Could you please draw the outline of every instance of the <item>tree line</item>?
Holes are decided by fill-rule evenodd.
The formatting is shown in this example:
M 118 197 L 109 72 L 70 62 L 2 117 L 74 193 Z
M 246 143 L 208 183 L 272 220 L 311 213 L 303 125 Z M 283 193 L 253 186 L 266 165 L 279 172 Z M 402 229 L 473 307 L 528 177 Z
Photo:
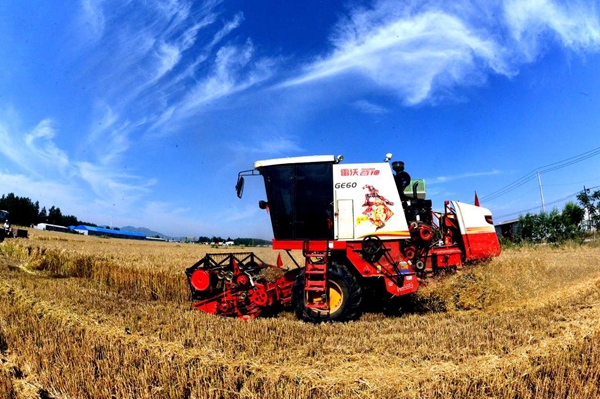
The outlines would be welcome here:
M 72 215 L 63 215 L 59 207 L 52 206 L 47 210 L 45 206 L 40 209 L 39 201 L 34 202 L 29 198 L 16 196 L 13 192 L 0 197 L 0 209 L 8 211 L 10 214 L 9 219 L 10 223 L 23 226 L 28 226 L 40 223 L 44 223 L 60 225 L 64 226 L 79 225 L 83 224 L 91 226 L 97 226 L 94 224 L 81 221 L 76 217 Z
M 63 215 L 59 207 L 51 206 L 48 210 L 45 206 L 40 209 L 40 205 L 38 201 L 33 202 L 30 198 L 17 196 L 13 193 L 3 194 L 0 198 L 0 210 L 5 210 L 9 212 L 9 222 L 14 225 L 29 226 L 40 223 L 44 223 L 65 226 L 75 226 L 79 225 L 98 226 L 95 224 L 79 220 L 76 216 L 70 215 Z M 240 238 L 232 239 L 229 237 L 225 239 L 219 236 L 200 236 L 195 242 L 202 243 L 234 242 L 237 245 L 251 246 L 262 245 L 270 245 L 270 241 L 252 238 Z
M 543 212 L 536 214 L 532 214 L 528 213 L 519 217 L 517 229 L 513 241 L 517 243 L 547 243 L 556 244 L 571 240 L 583 239 L 589 231 L 596 231 L 600 224 L 600 189 L 592 192 L 588 189 L 578 193 L 577 198 L 579 205 L 572 202 L 566 203 L 561 213 L 555 208 L 550 213 Z

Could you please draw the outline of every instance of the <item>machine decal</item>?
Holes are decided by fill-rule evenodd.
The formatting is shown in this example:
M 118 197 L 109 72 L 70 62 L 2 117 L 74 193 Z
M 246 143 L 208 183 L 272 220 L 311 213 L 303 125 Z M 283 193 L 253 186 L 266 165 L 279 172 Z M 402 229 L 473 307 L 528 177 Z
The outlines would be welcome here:
M 358 216 L 356 219 L 356 224 L 359 225 L 362 223 L 369 221 L 369 218 L 367 216 L 363 215 L 362 216 Z
M 358 184 L 356 183 L 358 182 L 350 182 L 348 183 L 336 183 L 334 186 L 335 189 L 345 189 L 356 188 Z
M 367 208 L 363 211 L 363 215 L 366 215 L 371 223 L 376 226 L 376 231 L 384 227 L 386 222 L 395 214 L 387 205 L 394 206 L 393 202 L 380 195 L 378 190 L 373 185 L 366 185 L 362 188 L 367 190 L 367 194 L 365 194 L 365 202 L 362 206 Z
M 341 171 L 341 176 L 375 176 L 379 175 L 380 171 L 379 169 L 373 168 L 342 168 Z

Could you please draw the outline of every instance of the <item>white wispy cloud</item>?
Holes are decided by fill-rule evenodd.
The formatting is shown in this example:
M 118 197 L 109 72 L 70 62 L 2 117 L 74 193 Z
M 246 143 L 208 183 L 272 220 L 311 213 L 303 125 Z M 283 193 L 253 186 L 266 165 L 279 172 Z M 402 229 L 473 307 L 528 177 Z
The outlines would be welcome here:
M 244 20 L 243 13 L 240 12 L 235 15 L 232 20 L 225 23 L 223 27 L 214 35 L 213 39 L 206 47 L 206 49 L 210 49 L 220 42 L 230 33 L 235 29 L 239 27 L 243 20 Z
M 552 35 L 563 47 L 577 51 L 598 51 L 600 43 L 600 24 L 594 3 L 581 1 L 559 2 L 547 0 L 506 0 L 505 5 L 505 19 L 510 32 L 522 55 L 529 61 L 533 60 L 543 51 L 544 43 L 547 39 L 547 35 Z
M 214 101 L 242 92 L 270 78 L 276 69 L 276 59 L 257 55 L 251 38 L 236 37 L 230 38 L 231 33 L 243 24 L 244 16 L 241 12 L 225 15 L 220 1 L 207 0 L 201 3 L 179 0 L 151 0 L 141 5 L 128 3 L 116 8 L 114 0 L 88 1 L 82 8 L 82 14 L 88 15 L 92 10 L 96 13 L 103 13 L 121 21 L 117 30 L 115 26 L 105 27 L 102 37 L 88 51 L 98 50 L 91 54 L 94 72 L 99 71 L 101 75 L 93 77 L 102 89 L 99 100 L 109 106 L 117 116 L 124 120 L 114 121 L 115 125 L 123 126 L 128 121 L 135 124 L 142 120 L 147 124 L 142 130 L 153 137 L 167 135 L 178 123 L 206 110 Z M 123 148 L 130 141 L 122 140 Z M 123 130 L 123 134 L 132 134 Z
M 150 192 L 157 181 L 132 174 L 126 174 L 118 171 L 119 162 L 111 162 L 129 146 L 121 141 L 128 139 L 115 127 L 116 116 L 108 112 L 104 117 L 108 130 L 97 131 L 98 135 L 89 147 L 100 147 L 106 151 L 99 151 L 98 157 L 92 161 L 72 160 L 66 151 L 57 144 L 60 132 L 51 119 L 43 119 L 31 129 L 21 129 L 19 115 L 14 110 L 0 110 L 0 153 L 5 161 L 0 172 L 0 184 L 5 192 L 14 192 L 18 195 L 41 200 L 45 203 L 70 204 L 72 214 L 77 210 L 83 215 L 90 215 L 91 203 L 96 204 L 95 211 L 100 212 L 110 203 L 120 202 L 124 209 L 132 209 L 139 199 Z
M 286 154 L 302 153 L 305 150 L 297 144 L 297 141 L 291 138 L 274 135 L 266 135 L 258 141 L 246 142 L 238 141 L 227 143 L 227 147 L 234 153 L 247 154 L 263 154 L 271 156 Z
M 121 173 L 110 167 L 88 162 L 77 162 L 75 164 L 79 172 L 79 177 L 87 183 L 98 197 L 108 202 L 119 202 L 129 209 L 143 195 L 151 192 L 151 187 L 157 182 L 154 180 L 146 180 L 134 175 Z
M 53 123 L 50 119 L 45 119 L 40 122 L 33 130 L 24 136 L 24 141 L 29 151 L 29 156 L 35 158 L 37 162 L 43 164 L 45 168 L 54 167 L 58 169 L 63 174 L 67 173 L 70 166 L 68 157 L 65 151 L 58 148 L 54 142 L 54 138 L 56 134 Z
M 85 191 L 64 182 L 52 181 L 45 178 L 37 178 L 29 174 L 13 173 L 4 173 L 0 172 L 0 185 L 4 193 L 14 193 L 19 196 L 31 198 L 34 201 L 40 201 L 40 207 L 44 206 L 48 207 L 52 205 L 56 205 L 62 208 L 66 213 L 70 214 L 85 215 L 89 210 L 88 205 L 84 199 Z M 69 208 L 64 208 L 67 203 Z
M 254 46 L 252 40 L 248 39 L 243 45 L 232 45 L 222 46 L 217 52 L 209 73 L 195 83 L 178 102 L 164 110 L 163 114 L 159 116 L 154 126 L 155 128 L 167 121 L 179 120 L 189 116 L 216 100 L 241 92 L 268 79 L 273 75 L 276 65 L 276 60 L 266 58 L 254 59 Z
M 106 104 L 100 103 L 96 105 L 100 116 L 96 117 L 90 129 L 86 139 L 82 143 L 80 150 L 84 148 L 88 149 L 94 154 L 98 163 L 104 165 L 115 164 L 123 154 L 129 150 L 131 143 L 130 136 L 133 130 L 140 125 L 140 121 L 136 124 L 129 121 L 113 111 L 111 107 Z
M 481 172 L 469 172 L 455 175 L 447 176 L 439 176 L 432 178 L 427 178 L 426 180 L 428 184 L 435 184 L 444 183 L 456 180 L 470 178 L 482 177 L 484 176 L 499 175 L 501 172 L 497 170 L 491 170 L 493 171 Z
M 71 166 L 66 152 L 58 148 L 54 141 L 56 134 L 53 121 L 49 119 L 42 120 L 33 128 L 28 131 L 23 131 L 19 125 L 18 116 L 13 110 L 0 110 L 0 154 L 9 160 L 21 170 L 26 171 L 31 175 L 41 177 L 46 173 L 50 172 L 60 178 L 71 176 L 74 172 Z
M 105 19 L 102 9 L 103 0 L 81 0 L 81 6 L 82 12 L 80 16 L 79 21 L 82 26 L 82 33 L 91 41 L 97 41 L 104 35 Z
M 503 51 L 495 42 L 485 37 L 478 37 L 466 23 L 456 16 L 436 10 L 426 12 L 391 21 L 378 25 L 378 21 L 371 21 L 372 16 L 367 12 L 355 17 L 351 24 L 356 25 L 354 30 L 344 29 L 347 33 L 334 40 L 336 49 L 331 55 L 308 66 L 305 73 L 298 77 L 285 83 L 288 86 L 303 84 L 317 80 L 331 78 L 350 73 L 360 75 L 377 85 L 395 93 L 407 104 L 416 104 L 430 97 L 437 87 L 450 87 L 470 81 L 474 83 L 481 81 L 479 68 L 490 68 L 498 73 L 511 74 L 509 69 L 497 55 Z
M 192 1 L 182 0 L 152 0 L 148 2 L 149 7 L 157 10 L 159 15 L 164 21 L 168 21 L 167 29 L 164 31 L 167 35 L 179 29 L 182 24 L 189 18 L 191 11 Z
M 244 220 L 250 219 L 255 216 L 260 212 L 265 212 L 259 208 L 255 205 L 246 205 L 240 209 L 236 208 L 231 210 L 229 209 L 223 213 L 223 219 L 229 222 L 236 222 Z
M 512 77 L 523 63 L 533 61 L 543 54 L 544 45 L 558 45 L 573 51 L 598 51 L 600 40 L 599 17 L 594 4 L 583 1 L 572 1 L 565 4 L 549 0 L 465 1 L 418 1 L 401 2 L 386 0 L 375 2 L 371 8 L 361 7 L 351 10 L 348 17 L 341 20 L 331 41 L 333 50 L 309 64 L 297 76 L 282 83 L 280 87 L 298 86 L 325 79 L 340 79 L 350 75 L 362 77 L 363 81 L 395 94 L 406 104 L 412 105 L 446 96 L 453 89 L 459 86 L 482 84 L 490 73 Z
M 155 76 L 152 80 L 155 81 L 159 79 L 174 68 L 180 60 L 181 58 L 182 49 L 176 46 L 166 43 L 161 43 L 158 47 L 156 51 L 156 57 L 158 62 L 158 66 L 156 67 Z
M 352 105 L 355 108 L 364 113 L 370 114 L 379 115 L 385 114 L 391 112 L 387 108 L 380 105 L 378 105 L 366 100 L 358 100 L 352 103 Z
M 13 108 L 9 108 L 7 109 L 0 109 L 0 152 L 6 159 L 11 161 L 22 169 L 26 170 L 30 173 L 36 173 L 35 167 L 31 165 L 24 151 L 25 145 L 19 140 L 19 136 L 13 133 L 17 130 L 18 116 Z

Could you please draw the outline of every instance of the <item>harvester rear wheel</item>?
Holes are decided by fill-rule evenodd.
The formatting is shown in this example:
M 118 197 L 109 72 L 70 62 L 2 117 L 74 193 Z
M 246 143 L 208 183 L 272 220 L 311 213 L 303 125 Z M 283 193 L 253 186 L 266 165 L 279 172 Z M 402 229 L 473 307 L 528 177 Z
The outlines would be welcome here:
M 333 321 L 348 321 L 358 319 L 361 314 L 361 305 L 363 297 L 361 287 L 358 283 L 354 275 L 351 274 L 345 266 L 334 262 L 329 266 L 327 278 L 328 282 L 327 286 L 329 303 L 329 310 L 323 310 L 316 308 L 307 307 L 306 304 L 314 300 L 304 291 L 305 279 L 303 270 L 296 279 L 293 289 L 292 299 L 297 317 L 302 320 L 315 323 Z

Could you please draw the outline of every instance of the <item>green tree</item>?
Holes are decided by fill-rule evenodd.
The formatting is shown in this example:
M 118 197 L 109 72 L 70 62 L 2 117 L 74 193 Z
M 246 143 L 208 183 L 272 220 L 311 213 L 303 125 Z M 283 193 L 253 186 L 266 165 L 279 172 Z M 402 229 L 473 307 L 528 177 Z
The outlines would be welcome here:
M 16 196 L 13 192 L 6 195 L 2 195 L 0 199 L 0 209 L 8 211 L 10 214 L 9 221 L 13 224 L 26 226 L 36 223 L 39 210 L 39 203 L 33 203 L 29 198 Z
M 43 207 L 39 213 L 38 215 L 37 222 L 40 223 L 46 223 L 48 219 L 48 216 L 47 211 L 45 207 Z
M 524 242 L 536 242 L 535 230 L 537 221 L 537 215 L 533 215 L 529 213 L 525 215 L 519 217 L 518 225 L 515 237 L 515 241 L 519 243 Z
M 565 203 L 562 213 L 563 223 L 565 227 L 564 235 L 566 240 L 577 238 L 581 236 L 583 232 L 583 223 L 585 214 L 585 210 L 572 202 Z
M 51 224 L 58 224 L 62 223 L 62 219 L 63 217 L 60 208 L 53 206 L 49 209 L 48 214 L 48 223 Z
M 597 229 L 600 225 L 600 190 L 597 190 L 592 193 L 590 189 L 586 189 L 577 195 L 577 199 L 587 214 L 588 222 L 587 229 Z
M 27 226 L 32 224 L 43 223 L 57 224 L 65 226 L 85 224 L 91 226 L 95 226 L 95 224 L 79 221 L 77 217 L 72 215 L 62 215 L 60 208 L 53 206 L 47 211 L 46 207 L 40 208 L 38 200 L 34 203 L 31 199 L 24 197 L 19 197 L 12 193 L 0 196 L 0 209 L 7 210 L 10 214 L 9 221 L 13 224 Z
M 555 208 L 550 213 L 542 212 L 536 215 L 527 213 L 525 216 L 520 216 L 515 241 L 518 242 L 541 243 L 545 242 L 556 244 L 569 240 L 575 239 L 581 236 L 584 210 L 572 202 L 568 202 L 561 213 Z
M 75 216 L 71 215 L 63 215 L 61 220 L 60 225 L 65 226 L 77 226 L 79 223 L 78 219 Z

